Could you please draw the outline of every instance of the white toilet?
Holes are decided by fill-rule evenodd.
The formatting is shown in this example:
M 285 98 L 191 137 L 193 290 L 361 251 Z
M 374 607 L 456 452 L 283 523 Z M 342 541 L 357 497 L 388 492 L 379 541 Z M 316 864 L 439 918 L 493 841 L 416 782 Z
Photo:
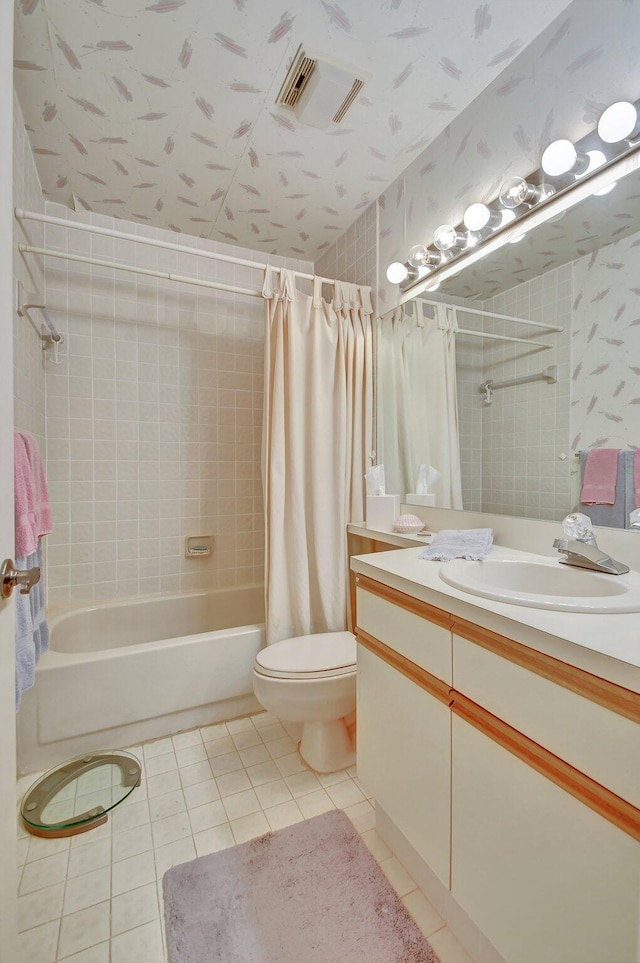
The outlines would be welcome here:
M 302 757 L 313 770 L 322 773 L 332 772 L 349 766 L 355 762 L 355 752 L 344 719 L 354 712 L 356 704 L 356 638 L 351 632 L 328 632 L 286 639 L 262 649 L 255 658 L 253 675 L 255 695 L 264 708 L 280 719 L 305 723 L 299 748 Z

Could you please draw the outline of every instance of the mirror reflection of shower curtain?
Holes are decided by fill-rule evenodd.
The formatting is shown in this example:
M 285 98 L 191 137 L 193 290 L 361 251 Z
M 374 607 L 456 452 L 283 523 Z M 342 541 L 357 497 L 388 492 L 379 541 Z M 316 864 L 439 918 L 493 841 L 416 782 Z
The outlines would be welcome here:
M 377 463 L 384 463 L 387 493 L 404 495 L 414 491 L 419 465 L 427 462 L 442 474 L 434 490 L 436 507 L 462 509 L 462 504 L 455 354 L 456 311 L 454 307 L 443 303 L 434 307 L 435 318 L 423 317 L 423 305 L 418 302 L 406 307 L 402 305 L 378 321 L 377 341 L 378 367 L 377 391 L 378 429 Z

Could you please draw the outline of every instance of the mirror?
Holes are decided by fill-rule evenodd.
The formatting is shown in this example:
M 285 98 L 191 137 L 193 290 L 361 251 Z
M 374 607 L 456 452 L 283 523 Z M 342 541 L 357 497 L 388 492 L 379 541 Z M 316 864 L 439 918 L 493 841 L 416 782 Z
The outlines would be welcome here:
M 610 194 L 589 197 L 561 217 L 531 230 L 518 244 L 508 244 L 443 283 L 437 292 L 423 293 L 404 307 L 411 319 L 434 317 L 435 302 L 444 301 L 455 306 L 459 332 L 456 336 L 456 368 L 462 498 L 463 509 L 527 517 L 559 520 L 580 503 L 581 451 L 594 448 L 632 449 L 640 445 L 640 173 L 634 172 L 619 181 Z M 407 460 L 394 458 L 384 440 L 401 426 L 389 424 L 383 393 L 378 396 L 378 460 L 385 464 L 389 492 L 414 492 L 416 479 L 407 471 Z M 616 495 L 616 509 L 596 505 L 591 511 L 594 524 L 628 526 L 628 512 Z M 392 311 L 378 321 L 378 383 L 388 378 L 390 367 L 399 365 L 387 355 L 381 327 L 391 323 Z M 428 457 L 421 439 L 403 423 L 402 429 L 408 445 L 416 448 L 413 461 Z M 537 322 L 539 327 L 497 318 L 495 314 Z M 436 506 L 461 507 L 447 502 L 435 487 Z M 488 380 L 497 385 L 488 395 L 479 389 Z M 410 377 L 419 377 L 420 367 L 413 358 Z M 465 313 L 465 308 L 485 313 Z

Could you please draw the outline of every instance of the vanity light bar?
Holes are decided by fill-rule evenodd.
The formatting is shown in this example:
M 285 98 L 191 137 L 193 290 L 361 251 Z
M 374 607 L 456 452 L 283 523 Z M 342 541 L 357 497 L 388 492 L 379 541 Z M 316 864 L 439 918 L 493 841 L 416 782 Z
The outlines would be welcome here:
M 463 226 L 441 225 L 434 234 L 435 249 L 419 245 L 412 248 L 407 263 L 396 262 L 388 269 L 387 276 L 389 282 L 399 284 L 403 292 L 411 290 L 413 294 L 430 290 L 505 244 L 520 240 L 523 235 L 522 225 L 526 221 L 526 231 L 559 215 L 592 194 L 605 194 L 612 190 L 619 179 L 639 167 L 637 155 L 640 147 L 640 114 L 638 104 L 619 102 L 607 108 L 602 114 L 596 131 L 592 131 L 576 145 L 566 138 L 554 141 L 543 151 L 541 168 L 526 178 L 512 177 L 502 185 L 497 200 L 500 205 L 477 203 L 467 206 Z M 594 134 L 608 147 L 608 154 L 593 147 Z M 557 187 L 545 183 L 545 175 L 560 182 Z M 616 156 L 611 157 L 611 144 L 617 145 Z M 418 259 L 414 254 L 419 248 L 422 254 Z M 510 220 L 502 216 L 509 211 Z

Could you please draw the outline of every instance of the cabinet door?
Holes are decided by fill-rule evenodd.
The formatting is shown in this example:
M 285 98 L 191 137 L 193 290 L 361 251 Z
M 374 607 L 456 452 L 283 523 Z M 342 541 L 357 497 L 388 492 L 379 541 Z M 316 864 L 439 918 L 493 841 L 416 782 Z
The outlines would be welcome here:
M 451 714 L 447 706 L 362 646 L 358 646 L 358 706 L 357 745 L 358 775 L 374 795 L 377 802 L 447 887 L 450 882 L 450 776 Z
M 638 929 L 640 844 L 455 714 L 452 723 L 452 894 L 509 963 L 634 963 L 638 958 Z

